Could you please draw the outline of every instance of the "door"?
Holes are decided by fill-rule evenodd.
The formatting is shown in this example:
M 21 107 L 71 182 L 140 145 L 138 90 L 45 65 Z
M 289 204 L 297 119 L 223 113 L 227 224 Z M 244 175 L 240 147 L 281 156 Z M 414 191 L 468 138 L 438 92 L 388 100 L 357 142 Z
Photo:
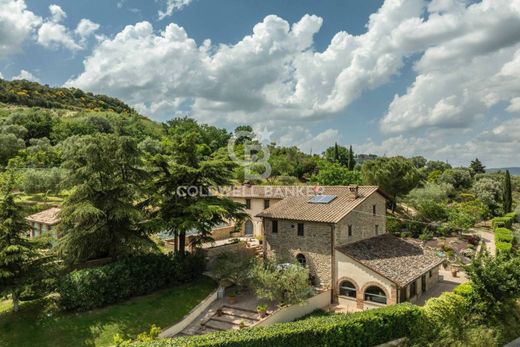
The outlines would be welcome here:
M 254 236 L 253 235 L 253 223 L 249 220 L 247 220 L 245 224 L 245 236 L 250 237 Z
M 426 275 L 423 275 L 421 278 L 421 288 L 422 292 L 425 292 L 426 290 Z

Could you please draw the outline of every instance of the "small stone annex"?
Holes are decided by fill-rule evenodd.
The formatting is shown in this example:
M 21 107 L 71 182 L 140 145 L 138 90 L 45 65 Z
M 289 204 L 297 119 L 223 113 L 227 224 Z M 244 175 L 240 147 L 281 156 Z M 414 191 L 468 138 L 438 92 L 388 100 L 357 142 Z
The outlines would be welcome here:
M 27 222 L 32 226 L 29 232 L 30 238 L 40 236 L 46 233 L 55 232 L 56 226 L 60 221 L 59 216 L 58 216 L 61 209 L 57 207 L 54 207 L 26 217 Z M 56 233 L 54 236 L 57 237 Z
M 225 194 L 235 201 L 243 203 L 249 216 L 242 228 L 242 235 L 263 239 L 264 255 L 284 261 L 298 261 L 309 269 L 313 285 L 318 288 L 331 290 L 331 303 L 342 305 L 354 311 L 407 301 L 415 301 L 425 292 L 433 288 L 438 281 L 442 259 L 432 252 L 423 248 L 420 243 L 402 239 L 386 233 L 386 209 L 387 195 L 376 186 L 327 186 L 323 187 L 301 186 L 253 186 L 245 185 L 229 191 Z

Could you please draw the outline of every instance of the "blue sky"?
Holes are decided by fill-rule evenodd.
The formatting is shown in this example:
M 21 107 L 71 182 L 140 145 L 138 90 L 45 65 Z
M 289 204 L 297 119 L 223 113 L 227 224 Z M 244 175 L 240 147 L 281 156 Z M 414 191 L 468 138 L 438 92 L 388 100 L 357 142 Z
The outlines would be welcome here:
M 520 0 L 469 1 L 459 0 L 315 1 L 306 0 L 266 1 L 242 0 L 164 0 L 148 1 L 126 0 L 76 0 L 72 1 L 0 0 L 0 72 L 5 79 L 30 78 L 54 86 L 74 86 L 120 98 L 154 120 L 164 120 L 183 114 L 230 129 L 244 123 L 273 131 L 272 140 L 285 145 L 296 145 L 306 151 L 318 152 L 335 142 L 354 145 L 358 152 L 372 152 L 382 155 L 423 155 L 432 159 L 447 160 L 455 165 L 466 164 L 476 156 L 490 167 L 519 165 L 519 139 L 511 134 L 520 129 Z

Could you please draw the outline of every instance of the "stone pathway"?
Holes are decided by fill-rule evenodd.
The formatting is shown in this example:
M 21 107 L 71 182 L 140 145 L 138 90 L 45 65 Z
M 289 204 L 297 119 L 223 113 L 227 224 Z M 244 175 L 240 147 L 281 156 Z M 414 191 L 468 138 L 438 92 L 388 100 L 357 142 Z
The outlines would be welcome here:
M 255 296 L 247 294 L 237 295 L 237 302 L 232 304 L 228 302 L 227 298 L 217 300 L 211 305 L 180 333 L 175 336 L 199 335 L 217 331 L 232 330 L 236 330 L 254 325 L 261 319 L 259 315 L 255 310 L 259 302 Z M 276 305 L 270 305 L 267 312 L 269 314 L 276 309 Z

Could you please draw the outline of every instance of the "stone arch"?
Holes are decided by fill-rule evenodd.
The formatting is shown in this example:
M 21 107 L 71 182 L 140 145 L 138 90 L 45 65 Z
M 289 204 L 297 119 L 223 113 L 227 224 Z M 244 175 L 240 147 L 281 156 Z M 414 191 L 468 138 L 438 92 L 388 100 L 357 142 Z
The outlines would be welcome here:
M 368 288 L 372 287 L 376 287 L 380 289 L 384 292 L 386 299 L 386 303 L 387 305 L 390 300 L 390 294 L 383 284 L 379 282 L 370 281 L 372 282 L 366 282 L 361 291 L 361 295 L 362 295 L 364 301 L 366 301 L 365 298 L 365 293 Z
M 338 295 L 340 292 L 341 294 L 341 286 L 342 282 L 348 281 L 349 282 L 353 285 L 356 291 L 356 298 L 358 294 L 359 295 L 360 290 L 359 286 L 355 280 L 349 277 L 348 277 L 342 276 L 344 277 L 339 278 L 336 287 Z

